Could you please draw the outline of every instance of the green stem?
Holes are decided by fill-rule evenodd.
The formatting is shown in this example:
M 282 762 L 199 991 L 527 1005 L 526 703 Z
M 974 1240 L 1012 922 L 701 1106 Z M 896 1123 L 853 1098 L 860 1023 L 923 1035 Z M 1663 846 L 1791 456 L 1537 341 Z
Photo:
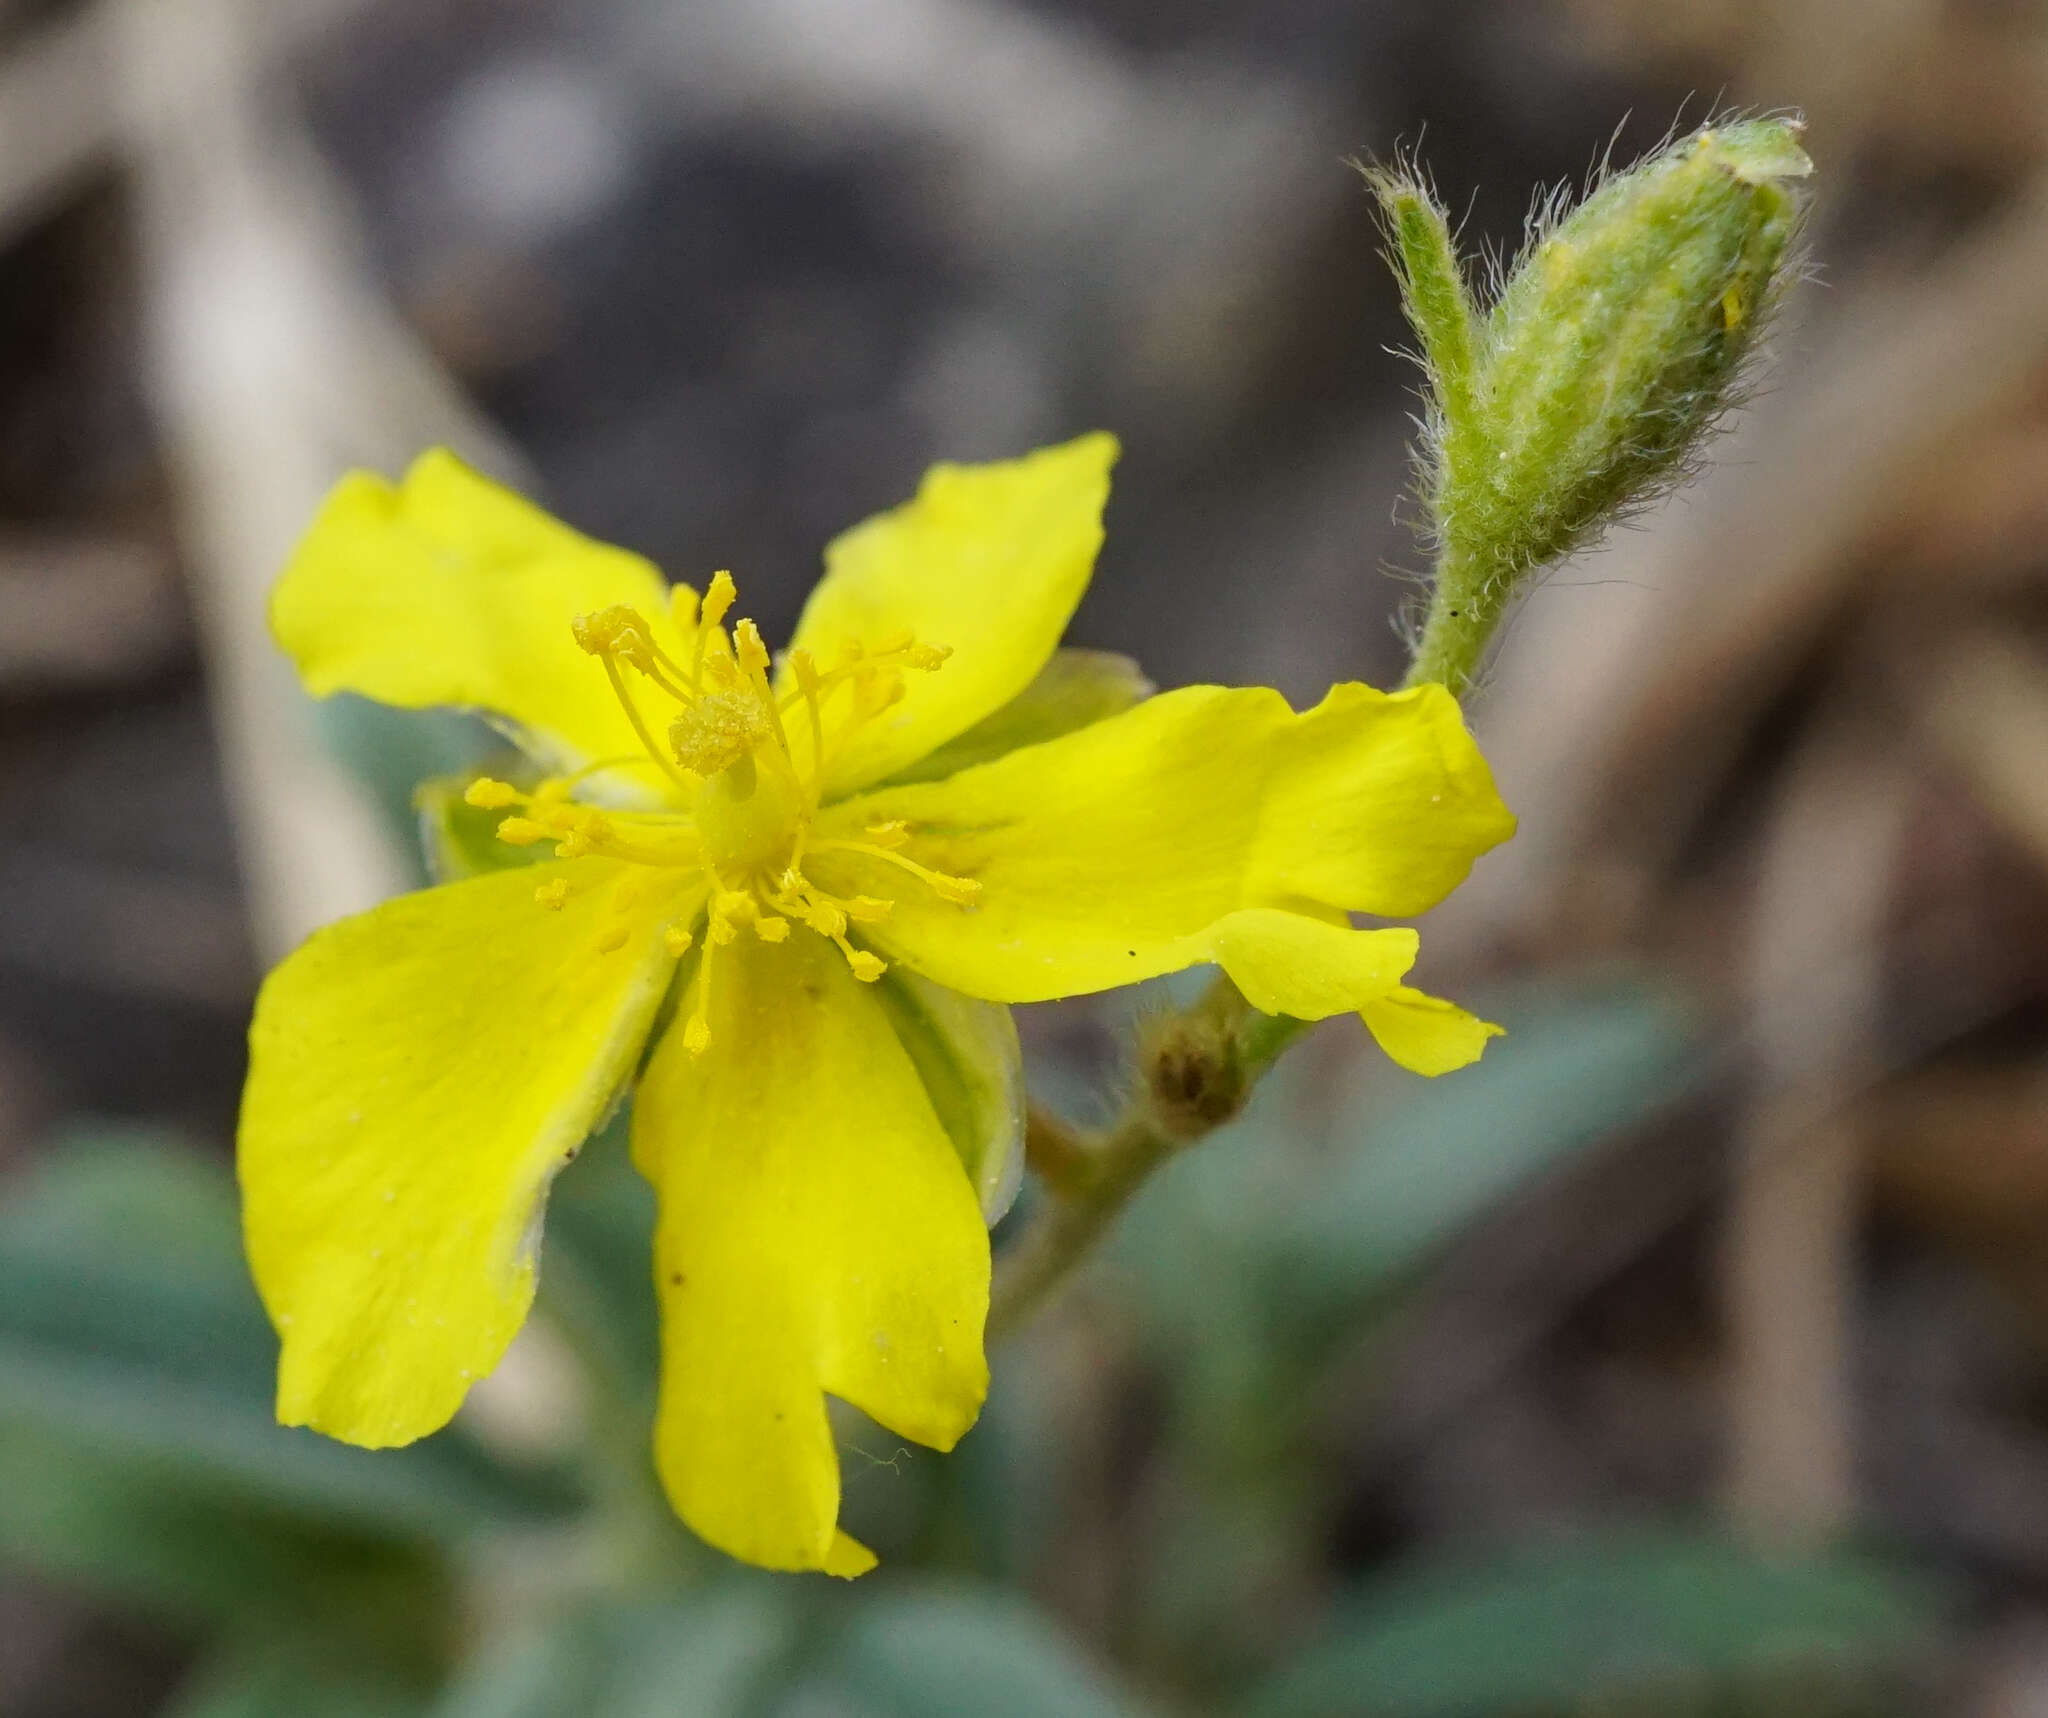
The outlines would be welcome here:
M 1100 1133 L 1086 1133 L 1036 1110 L 1027 1125 L 1027 1157 L 1045 1187 L 1046 1201 L 1026 1234 L 1001 1260 L 991 1296 L 987 1339 L 999 1343 L 1029 1320 L 1086 1257 L 1143 1184 L 1164 1162 L 1233 1118 L 1270 1065 L 1312 1023 L 1298 1019 L 1265 1015 L 1251 1008 L 1229 977 L 1219 974 L 1197 1002 L 1151 1023 L 1131 1095 L 1119 1120 Z
M 1040 1215 L 1014 1249 L 1004 1257 L 992 1291 L 988 1328 L 989 1343 L 998 1343 L 1021 1327 L 1081 1262 L 1138 1189 L 1181 1143 L 1165 1137 L 1144 1118 L 1133 1116 L 1082 1148 L 1089 1169 L 1084 1180 L 1070 1190 L 1052 1192 Z
M 1461 696 L 1471 684 L 1499 618 L 1507 585 L 1500 581 L 1498 589 L 1468 557 L 1446 548 L 1439 556 L 1432 580 L 1432 597 L 1425 625 L 1403 684 L 1405 688 L 1431 682 L 1443 684 L 1455 696 Z

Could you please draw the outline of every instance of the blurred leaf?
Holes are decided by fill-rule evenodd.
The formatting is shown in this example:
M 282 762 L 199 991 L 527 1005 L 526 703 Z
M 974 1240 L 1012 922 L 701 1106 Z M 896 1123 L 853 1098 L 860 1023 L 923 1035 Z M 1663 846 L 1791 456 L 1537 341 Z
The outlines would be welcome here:
M 1698 1022 L 1669 992 L 1625 984 L 1593 990 L 1549 988 L 1506 999 L 1498 1013 L 1510 1030 L 1476 1066 L 1432 1082 L 1377 1066 L 1373 1071 L 1382 1099 L 1361 1104 L 1333 1130 L 1336 1149 L 1315 1182 L 1314 1197 L 1293 1205 L 1272 1238 L 1279 1257 L 1293 1265 L 1291 1286 L 1307 1303 L 1337 1310 L 1421 1268 L 1463 1230 L 1558 1163 L 1681 1096 L 1703 1064 Z
M 343 1661 L 295 1642 L 227 1653 L 199 1668 L 173 1700 L 162 1718 L 423 1718 L 428 1700 L 404 1682 L 378 1673 L 375 1668 Z
M 325 746 L 368 791 L 420 882 L 428 879 L 419 851 L 420 827 L 413 802 L 416 786 L 430 778 L 459 774 L 493 753 L 505 750 L 505 742 L 478 718 L 450 710 L 404 711 L 348 692 L 309 702 L 313 722 Z
M 242 1265 L 233 1188 L 223 1171 L 187 1152 L 131 1139 L 78 1145 L 51 1153 L 0 1208 L 0 1431 L 78 1454 L 102 1473 L 132 1466 L 159 1483 L 180 1483 L 349 1532 L 447 1541 L 488 1527 L 556 1519 L 571 1503 L 557 1480 L 500 1464 L 464 1433 L 448 1432 L 401 1451 L 367 1452 L 275 1424 L 272 1403 L 276 1342 Z
M 1930 1643 L 1936 1619 L 1931 1592 L 1889 1564 L 1844 1554 L 1798 1560 L 1768 1558 L 1706 1536 L 1643 1530 L 1513 1552 L 1478 1566 L 1417 1568 L 1358 1594 L 1321 1642 L 1276 1676 L 1245 1708 L 1246 1718 L 1478 1718 L 1490 1714 L 1571 1713 L 1628 1702 L 1688 1711 L 1799 1674 L 1814 1700 L 1821 1686 L 1899 1663 Z
M 855 1710 L 908 1718 L 1129 1718 L 1143 1710 L 1090 1665 L 1046 1616 L 1017 1598 L 987 1590 L 969 1592 L 881 1588 L 860 1598 L 816 1676 L 850 1695 Z
M 1157 1330 L 1208 1354 L 1204 1365 L 1226 1369 L 1240 1347 L 1247 1381 L 1262 1389 L 1260 1349 L 1283 1330 L 1302 1335 L 1347 1326 L 1372 1299 L 1402 1285 L 1471 1225 L 1577 1152 L 1679 1097 L 1697 1074 L 1702 1053 L 1692 1016 L 1666 993 L 1624 982 L 1596 987 L 1544 987 L 1504 998 L 1493 1011 L 1510 1029 L 1475 1067 L 1432 1081 L 1403 1073 L 1377 1056 L 1361 1056 L 1349 1089 L 1322 1090 L 1312 1057 L 1292 1057 L 1262 1084 L 1244 1118 L 1223 1136 L 1168 1168 L 1142 1196 L 1122 1247 Z
M 653 1189 L 631 1164 L 628 1142 L 631 1105 L 623 1105 L 556 1180 L 547 1201 L 539 1291 L 543 1308 L 567 1331 L 579 1352 L 602 1367 L 618 1409 L 641 1416 L 640 1433 L 650 1433 L 660 1357 L 659 1309 L 654 1289 L 652 1242 L 657 1215 Z
M 789 1651 L 795 1624 L 789 1585 L 742 1575 L 681 1603 L 597 1607 L 560 1620 L 509 1654 L 481 1662 L 461 1678 L 434 1709 L 434 1718 L 566 1718 L 570 1715 L 602 1714 L 604 1718 L 746 1718 Z
M 33 1566 L 43 1574 L 176 1623 L 256 1631 L 317 1623 L 330 1633 L 383 1642 L 407 1660 L 432 1656 L 448 1612 L 449 1588 L 442 1564 L 422 1549 L 337 1531 L 215 1491 L 186 1485 L 174 1470 L 96 1457 L 38 1430 L 0 1426 L 0 1555 Z

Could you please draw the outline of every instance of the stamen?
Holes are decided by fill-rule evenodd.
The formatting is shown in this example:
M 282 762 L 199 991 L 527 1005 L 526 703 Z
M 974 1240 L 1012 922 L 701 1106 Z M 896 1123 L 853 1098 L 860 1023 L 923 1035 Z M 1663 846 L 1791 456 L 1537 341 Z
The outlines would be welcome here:
M 463 795 L 465 802 L 473 807 L 486 810 L 501 809 L 521 801 L 525 797 L 508 783 L 488 777 L 478 777 L 469 784 Z
M 742 618 L 734 628 L 735 658 L 741 670 L 751 677 L 764 675 L 772 660 L 755 622 L 748 618 Z
M 918 877 L 944 899 L 955 904 L 968 905 L 978 897 L 982 886 L 978 881 L 938 872 L 918 864 L 885 847 L 869 843 L 839 840 L 815 842 L 814 850 L 855 852 L 890 863 Z
M 834 939 L 844 955 L 855 977 L 862 982 L 873 983 L 887 971 L 887 964 L 870 952 L 852 947 L 842 936 Z
M 695 996 L 690 1017 L 685 1025 L 683 1039 L 686 1051 L 693 1057 L 700 1056 L 709 1045 L 711 1036 L 708 1020 L 708 1006 L 715 945 L 719 939 L 708 935 L 699 959 Z M 713 932 L 720 921 L 714 918 L 709 923 Z
M 700 616 L 702 627 L 709 628 L 717 626 L 736 600 L 736 587 L 729 570 L 720 570 L 715 572 L 701 604 Z
M 687 778 L 658 746 L 628 689 L 614 657 L 605 654 L 602 661 L 613 690 L 635 733 L 659 768 L 687 795 L 694 792 L 698 783 Z
M 550 831 L 531 818 L 520 816 L 513 816 L 501 820 L 496 829 L 496 839 L 512 846 L 523 846 L 532 845 L 548 838 Z

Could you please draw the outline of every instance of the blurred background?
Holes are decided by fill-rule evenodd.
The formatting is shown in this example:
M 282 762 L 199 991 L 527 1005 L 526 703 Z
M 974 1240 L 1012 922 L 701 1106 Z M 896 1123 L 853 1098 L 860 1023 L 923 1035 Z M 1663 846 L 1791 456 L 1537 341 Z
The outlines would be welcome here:
M 0 0 L 0 1714 L 481 1718 L 1119 1714 L 1430 1718 L 1567 1713 L 2048 1715 L 2048 4 L 2019 0 Z M 1002 1354 L 985 1424 L 949 1459 L 847 1421 L 848 1516 L 885 1568 L 852 1587 L 741 1574 L 666 1525 L 647 1488 L 645 1195 L 614 1153 L 586 1153 L 554 1201 L 541 1318 L 450 1434 L 377 1458 L 269 1424 L 270 1337 L 238 1261 L 229 1156 L 248 1010 L 261 970 L 315 925 L 420 880 L 411 789 L 478 754 L 469 724 L 302 700 L 262 629 L 263 593 L 329 481 L 440 441 L 694 583 L 727 566 L 772 640 L 785 636 L 830 534 L 908 494 L 931 459 L 1001 457 L 1099 425 L 1124 437 L 1106 551 L 1071 640 L 1137 655 L 1157 682 L 1269 682 L 1305 702 L 1338 677 L 1393 682 L 1418 554 L 1401 503 L 1416 375 L 1352 155 L 1416 143 L 1474 246 L 1511 253 L 1533 194 L 1725 105 L 1803 109 L 1818 167 L 1811 282 L 1793 293 L 1756 392 L 1700 481 L 1528 598 L 1469 708 L 1523 832 L 1426 924 L 1422 982 L 1510 1025 L 1479 1070 L 1431 1084 L 1398 1073 L 1342 1022 L 1297 1049 L 1241 1122 L 1162 1174 L 1085 1279 Z M 1026 1011 L 1042 1099 L 1081 1117 L 1106 1100 L 1138 996 Z

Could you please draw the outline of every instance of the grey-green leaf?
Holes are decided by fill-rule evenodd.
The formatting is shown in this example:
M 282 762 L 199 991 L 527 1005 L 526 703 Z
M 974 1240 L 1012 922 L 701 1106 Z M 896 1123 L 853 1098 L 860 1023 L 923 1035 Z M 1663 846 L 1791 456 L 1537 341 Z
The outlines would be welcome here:
M 461 1677 L 435 1709 L 433 1718 L 564 1718 L 568 1715 L 601 1714 L 605 1718 L 744 1718 L 760 1709 L 755 1702 L 787 1654 L 794 1626 L 787 1586 L 741 1577 L 694 1597 L 670 1603 L 597 1606 L 564 1618 L 504 1656 L 482 1661 Z
M 242 1263 L 233 1187 L 224 1170 L 172 1145 L 132 1140 L 90 1143 L 51 1153 L 0 1207 L 0 1430 L 42 1437 L 110 1463 L 125 1465 L 339 1529 L 413 1541 L 447 1541 L 509 1523 L 534 1525 L 557 1518 L 574 1500 L 555 1479 L 500 1462 L 462 1432 L 447 1432 L 402 1451 L 368 1452 L 275 1424 L 273 1401 L 276 1342 Z
M 1855 1677 L 1895 1672 L 1931 1643 L 1940 1615 L 1931 1591 L 1890 1563 L 1844 1554 L 1801 1559 L 1766 1557 L 1703 1534 L 1641 1530 L 1508 1552 L 1487 1563 L 1417 1567 L 1354 1596 L 1322 1638 L 1248 1702 L 1244 1718 L 1529 1718 L 1594 1710 L 1703 1711 L 1766 1689 L 1797 1688 L 1802 1710 Z
M 1130 1718 L 1144 1710 L 1087 1661 L 1046 1616 L 1015 1598 L 987 1590 L 910 1590 L 881 1590 L 864 1599 L 845 1626 L 823 1672 L 852 1696 L 855 1710 L 887 1713 L 893 1718 L 1077 1718 Z

